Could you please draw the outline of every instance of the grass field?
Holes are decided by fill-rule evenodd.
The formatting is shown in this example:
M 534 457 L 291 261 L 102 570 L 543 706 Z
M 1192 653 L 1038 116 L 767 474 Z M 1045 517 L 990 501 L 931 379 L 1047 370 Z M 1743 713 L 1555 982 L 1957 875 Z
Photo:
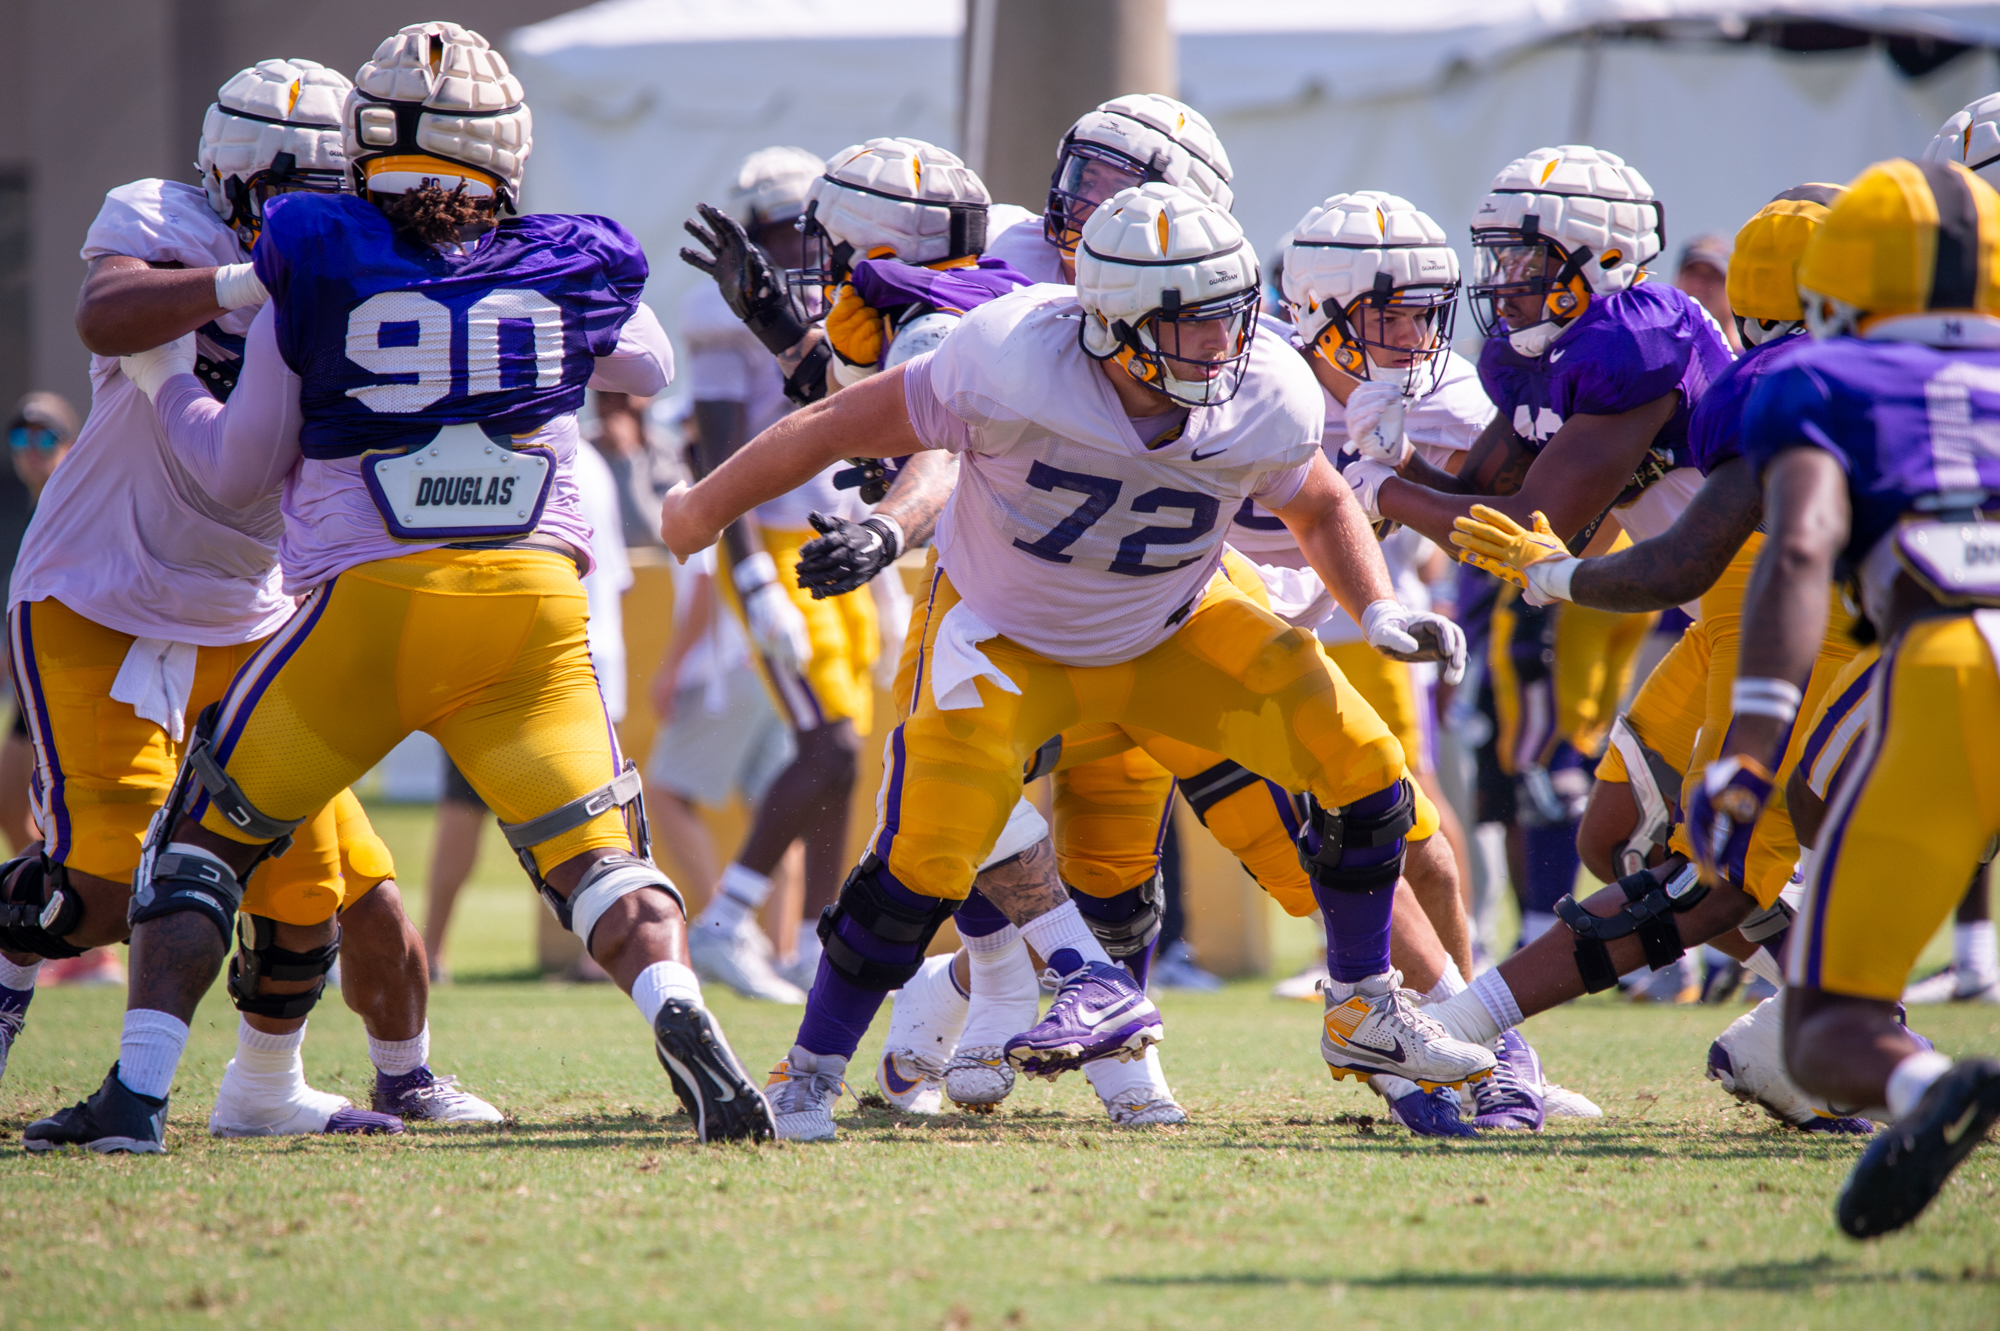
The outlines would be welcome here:
M 838 1145 L 752 1149 L 694 1146 L 628 1002 L 614 992 L 524 982 L 532 905 L 505 856 L 492 846 L 454 940 L 460 983 L 433 995 L 434 1065 L 460 1075 L 511 1115 L 500 1131 L 417 1129 L 397 1139 L 212 1143 L 202 1123 L 233 1041 L 234 1012 L 217 996 L 202 1009 L 177 1083 L 167 1158 L 29 1157 L 16 1146 L 25 1122 L 92 1089 L 114 1055 L 118 992 L 53 990 L 39 996 L 0 1089 L 0 1326 L 477 1327 L 1146 1327 L 1435 1326 L 1457 1317 L 1484 1327 L 1993 1327 L 2000 1324 L 2000 1150 L 1977 1154 L 1913 1231 L 1864 1248 L 1833 1231 L 1829 1204 L 1859 1146 L 1780 1131 L 1699 1077 L 1707 1042 L 1736 1009 L 1637 1009 L 1601 997 L 1537 1019 L 1526 1028 L 1559 1078 L 1603 1103 L 1608 1120 L 1451 1144 L 1421 1141 L 1378 1119 L 1372 1095 L 1328 1080 L 1317 1057 L 1314 1007 L 1274 1002 L 1253 982 L 1213 995 L 1167 995 L 1166 1065 L 1193 1123 L 1135 1134 L 1109 1128 L 1081 1076 L 1022 1088 L 1000 1115 L 919 1120 L 844 1101 Z M 364 1099 L 371 1072 L 359 1023 L 329 996 L 306 1043 L 314 1083 Z M 711 996 L 745 1061 L 764 1067 L 786 1048 L 797 1015 Z M 2000 1049 L 2000 1009 L 1922 1011 L 1919 1023 L 1945 1050 Z M 423 818 L 400 810 L 379 819 L 412 879 L 421 877 Z

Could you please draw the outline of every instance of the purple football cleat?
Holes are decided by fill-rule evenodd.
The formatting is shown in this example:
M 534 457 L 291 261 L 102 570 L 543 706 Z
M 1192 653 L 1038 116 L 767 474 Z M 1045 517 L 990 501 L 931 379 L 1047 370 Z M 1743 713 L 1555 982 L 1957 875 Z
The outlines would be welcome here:
M 1544 1124 L 1545 1110 L 1541 1090 L 1543 1079 L 1538 1055 L 1516 1030 L 1504 1031 L 1494 1046 L 1498 1061 L 1493 1076 L 1470 1086 L 1476 1112 L 1472 1123 L 1477 1129 L 1540 1131 Z
M 332 1135 L 391 1135 L 404 1133 L 405 1129 L 404 1121 L 393 1115 L 348 1107 L 333 1111 L 321 1133 Z
M 1456 1090 L 1448 1087 L 1426 1090 L 1406 1079 L 1379 1075 L 1368 1082 L 1383 1097 L 1392 1117 L 1415 1136 L 1475 1138 L 1480 1134 L 1462 1119 Z
M 1125 1061 L 1144 1056 L 1145 1049 L 1163 1038 L 1163 1025 L 1157 1008 L 1129 973 L 1117 965 L 1084 961 L 1074 949 L 1062 948 L 1049 958 L 1048 977 L 1060 985 L 1049 1013 L 1038 1024 L 1006 1041 L 1006 1059 L 1022 1073 L 1051 1079 L 1108 1056 Z
M 446 1123 L 494 1123 L 502 1121 L 503 1115 L 487 1102 L 458 1086 L 454 1076 L 439 1077 L 425 1064 L 408 1073 L 393 1077 L 379 1072 L 371 1096 L 372 1109 L 380 1113 L 394 1115 L 402 1119 Z

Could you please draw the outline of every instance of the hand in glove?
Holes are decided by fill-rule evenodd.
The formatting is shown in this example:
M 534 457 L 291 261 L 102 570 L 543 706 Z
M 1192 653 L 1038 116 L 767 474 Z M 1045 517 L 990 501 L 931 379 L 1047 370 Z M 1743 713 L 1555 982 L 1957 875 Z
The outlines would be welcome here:
M 1770 797 L 1774 784 L 1771 772 L 1754 758 L 1739 754 L 1709 763 L 1688 802 L 1686 824 L 1701 882 L 1714 886 L 1725 879 L 1741 883 L 1750 836 Z
M 735 219 L 705 203 L 696 205 L 709 230 L 689 219 L 683 227 L 709 252 L 705 254 L 684 247 L 679 253 L 683 261 L 714 279 L 731 310 L 773 354 L 783 354 L 796 346 L 809 330 L 792 306 L 783 272 Z
M 1404 431 L 1406 401 L 1400 386 L 1367 380 L 1352 391 L 1345 405 L 1345 424 L 1350 441 L 1363 457 L 1397 469 L 1404 465 L 1414 450 Z
M 194 372 L 196 357 L 196 338 L 192 332 L 173 341 L 140 353 L 119 358 L 120 370 L 152 401 L 168 379 L 178 374 Z
M 1508 515 L 1487 505 L 1475 504 L 1469 517 L 1455 519 L 1452 542 L 1468 553 L 1460 558 L 1523 586 L 1530 604 L 1539 606 L 1570 599 L 1570 584 L 1580 559 L 1574 558 L 1540 511 L 1533 512 L 1534 529 L 1524 528 Z
M 1383 463 L 1367 458 L 1358 458 L 1344 464 L 1340 473 L 1350 486 L 1370 523 L 1381 521 L 1383 517 L 1378 506 L 1380 487 L 1383 481 L 1396 475 L 1395 469 Z
M 1463 632 L 1457 624 L 1437 614 L 1409 609 L 1392 599 L 1381 599 L 1366 607 L 1361 625 L 1365 639 L 1371 647 L 1394 659 L 1406 661 L 1436 661 L 1441 663 L 1443 682 L 1456 685 L 1464 676 L 1467 648 Z
M 736 565 L 733 576 L 752 643 L 774 666 L 801 673 L 812 658 L 812 649 L 805 619 L 778 578 L 775 563 L 769 553 L 760 551 Z
M 812 511 L 808 519 L 821 536 L 802 546 L 797 571 L 799 582 L 816 600 L 853 591 L 865 585 L 899 556 L 903 542 L 899 527 L 890 519 L 873 515 L 858 523 Z
M 828 339 L 838 357 L 849 366 L 863 366 L 872 370 L 882 360 L 887 344 L 885 319 L 880 313 L 865 303 L 850 283 L 841 283 L 837 301 L 827 316 L 825 326 Z

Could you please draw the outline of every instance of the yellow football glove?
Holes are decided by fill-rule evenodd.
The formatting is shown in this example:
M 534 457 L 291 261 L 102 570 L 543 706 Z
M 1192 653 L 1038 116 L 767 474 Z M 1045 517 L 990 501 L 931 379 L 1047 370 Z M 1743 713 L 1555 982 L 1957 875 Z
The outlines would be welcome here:
M 873 367 L 882 359 L 886 344 L 886 322 L 883 316 L 863 301 L 850 283 L 841 283 L 837 301 L 826 317 L 825 327 L 829 342 L 837 355 L 849 365 Z
M 1540 605 L 1570 599 L 1568 583 L 1579 560 L 1570 555 L 1567 545 L 1554 533 L 1542 511 L 1533 512 L 1534 529 L 1525 528 L 1506 514 L 1488 506 L 1475 504 L 1469 516 L 1455 519 L 1452 540 L 1463 552 L 1459 558 L 1523 588 L 1531 604 Z
M 1507 563 L 1467 550 L 1461 550 L 1458 555 L 1459 561 L 1479 569 L 1518 588 L 1525 589 L 1527 585 L 1525 575 L 1518 569 Z

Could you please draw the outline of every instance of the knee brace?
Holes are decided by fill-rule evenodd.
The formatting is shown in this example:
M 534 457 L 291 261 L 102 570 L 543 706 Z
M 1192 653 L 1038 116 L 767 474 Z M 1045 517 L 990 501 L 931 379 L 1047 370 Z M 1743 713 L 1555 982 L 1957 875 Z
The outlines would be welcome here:
M 643 782 L 635 763 L 627 759 L 621 772 L 611 781 L 546 814 L 517 823 L 499 823 L 500 829 L 533 883 L 568 926 L 565 911 L 554 904 L 561 900 L 543 879 L 533 854 L 533 848 L 614 810 L 622 810 L 639 860 L 650 861 L 650 834 L 643 803 Z
M 1576 937 L 1575 960 L 1586 992 L 1596 993 L 1616 986 L 1620 974 L 1606 947 L 1609 942 L 1637 932 L 1647 966 L 1657 969 L 1678 961 L 1686 951 L 1675 916 L 1694 907 L 1708 892 L 1691 865 L 1683 867 L 1662 887 L 1651 872 L 1644 871 L 1622 877 L 1617 884 L 1628 900 L 1614 916 L 1600 917 L 1587 913 L 1571 894 L 1556 902 L 1555 913 Z
M 880 880 L 886 869 L 872 852 L 851 872 L 834 904 L 825 908 L 817 929 L 827 961 L 838 974 L 865 991 L 889 992 L 900 988 L 915 976 L 938 929 L 955 914 L 962 902 L 940 899 L 927 908 L 894 898 Z M 913 957 L 909 962 L 887 961 L 866 957 L 842 936 L 841 926 L 847 923 L 891 950 Z
M 1121 960 L 1143 953 L 1159 936 L 1162 926 L 1164 899 L 1164 878 L 1157 871 L 1154 876 L 1137 887 L 1108 898 L 1093 897 L 1065 884 L 1066 889 L 1088 927 L 1112 959 Z
M 659 891 L 670 897 L 685 917 L 687 913 L 684 899 L 670 879 L 650 861 L 626 854 L 614 854 L 591 865 L 566 901 L 544 882 L 539 884 L 539 892 L 559 923 L 582 940 L 587 952 L 595 926 L 612 904 L 626 896 L 639 891 Z
M 128 924 L 134 925 L 184 911 L 202 915 L 216 926 L 225 950 L 235 934 L 235 921 L 244 891 L 232 868 L 207 851 L 177 851 L 170 848 L 155 852 L 149 849 L 143 856 L 135 880 L 135 890 L 128 912 Z
M 0 863 L 0 949 L 34 954 L 49 960 L 80 956 L 83 950 L 64 941 L 81 921 L 84 907 L 81 898 L 69 887 L 66 868 L 38 852 Z
M 1396 803 L 1380 813 L 1361 815 L 1352 813 L 1353 805 L 1327 810 L 1309 795 L 1305 797 L 1306 823 L 1299 836 L 1299 853 L 1302 866 L 1317 888 L 1336 891 L 1367 893 L 1393 886 L 1402 873 L 1403 853 L 1401 849 L 1390 859 L 1364 865 L 1345 865 L 1346 851 L 1395 845 L 1416 825 L 1413 785 L 1406 779 L 1399 779 Z
M 1640 816 L 1631 836 L 1617 852 L 1617 861 L 1620 874 L 1631 874 L 1646 869 L 1655 850 L 1667 847 L 1675 820 L 1682 777 L 1666 760 L 1641 740 L 1623 712 L 1614 719 L 1608 743 L 1619 752 L 1630 780 L 1631 791 Z
M 1206 825 L 1208 811 L 1221 801 L 1242 790 L 1259 783 L 1262 779 L 1233 761 L 1225 760 L 1179 784 L 1182 794 L 1197 817 Z
M 287 1020 L 306 1016 L 320 999 L 339 950 L 339 935 L 322 947 L 302 952 L 279 947 L 275 940 L 276 922 L 261 916 L 238 915 L 238 945 L 228 968 L 227 989 L 236 1008 L 245 1014 Z M 281 982 L 318 981 L 312 990 L 289 994 L 260 994 L 260 980 L 266 978 Z

